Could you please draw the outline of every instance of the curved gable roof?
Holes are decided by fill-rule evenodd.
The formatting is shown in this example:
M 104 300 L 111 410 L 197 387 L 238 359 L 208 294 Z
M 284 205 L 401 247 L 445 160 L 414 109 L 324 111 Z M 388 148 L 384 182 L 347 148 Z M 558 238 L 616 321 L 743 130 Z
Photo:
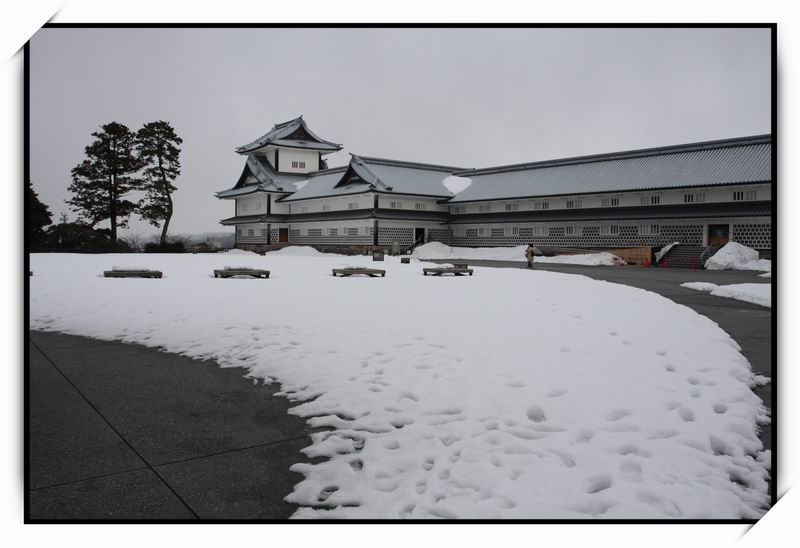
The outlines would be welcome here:
M 302 116 L 289 121 L 274 125 L 271 130 L 252 142 L 236 148 L 237 153 L 246 154 L 268 145 L 282 146 L 294 148 L 304 148 L 331 152 L 341 150 L 341 145 L 322 139 L 312 132 L 303 119 Z M 295 132 L 303 133 L 302 137 L 309 136 L 310 140 L 305 138 L 301 139 L 296 138 Z

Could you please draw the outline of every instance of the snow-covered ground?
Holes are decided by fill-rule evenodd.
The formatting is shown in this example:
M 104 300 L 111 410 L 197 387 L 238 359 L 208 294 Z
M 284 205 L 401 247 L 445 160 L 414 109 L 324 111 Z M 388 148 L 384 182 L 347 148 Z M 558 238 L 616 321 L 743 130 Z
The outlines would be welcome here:
M 759 259 L 759 252 L 736 242 L 728 242 L 706 261 L 705 268 L 709 270 L 750 270 L 766 272 L 771 272 L 771 260 L 763 259 Z
M 748 283 L 721 285 L 705 282 L 687 282 L 680 285 L 686 288 L 709 293 L 714 296 L 729 298 L 743 301 L 771 308 L 771 284 L 767 283 Z
M 770 455 L 757 438 L 758 425 L 768 423 L 767 411 L 750 387 L 759 382 L 731 337 L 709 319 L 654 293 L 580 276 L 533 270 L 477 268 L 473 277 L 422 277 L 422 261 L 403 266 L 396 257 L 374 264 L 369 257 L 343 257 L 289 248 L 271 254 L 125 255 L 36 254 L 31 256 L 31 328 L 141 343 L 198 358 L 214 358 L 224 367 L 245 367 L 252 378 L 280 381 L 284 395 L 298 402 L 293 412 L 331 431 L 315 434 L 307 454 L 329 457 L 319 464 L 296 464 L 292 468 L 305 476 L 287 499 L 302 505 L 297 518 L 757 518 L 766 511 Z M 99 276 L 103 269 L 131 264 L 164 271 L 163 279 L 106 279 Z M 214 279 L 212 269 L 236 265 L 271 269 L 269 280 Z M 378 266 L 387 270 L 386 278 L 332 278 L 331 268 L 347 265 Z
M 451 247 L 438 242 L 432 242 L 415 248 L 411 256 L 421 260 L 449 260 L 453 259 L 470 260 L 489 260 L 526 262 L 525 252 L 528 246 L 471 248 L 459 247 Z M 571 264 L 590 266 L 612 266 L 625 263 L 620 259 L 609 252 L 568 255 L 561 255 L 550 257 L 536 257 L 534 263 Z

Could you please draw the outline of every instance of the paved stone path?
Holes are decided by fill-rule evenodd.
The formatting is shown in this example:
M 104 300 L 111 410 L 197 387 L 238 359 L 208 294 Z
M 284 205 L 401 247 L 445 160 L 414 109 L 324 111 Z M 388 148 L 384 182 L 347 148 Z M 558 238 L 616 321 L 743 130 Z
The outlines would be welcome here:
M 296 508 L 282 500 L 303 477 L 288 470 L 290 464 L 309 460 L 298 451 L 311 444 L 304 419 L 288 414 L 289 401 L 273 395 L 277 388 L 254 384 L 240 369 L 222 369 L 212 361 L 203 362 L 141 346 L 52 333 L 36 332 L 30 333 L 29 454 L 29 519 L 55 520 L 62 519 L 286 519 Z

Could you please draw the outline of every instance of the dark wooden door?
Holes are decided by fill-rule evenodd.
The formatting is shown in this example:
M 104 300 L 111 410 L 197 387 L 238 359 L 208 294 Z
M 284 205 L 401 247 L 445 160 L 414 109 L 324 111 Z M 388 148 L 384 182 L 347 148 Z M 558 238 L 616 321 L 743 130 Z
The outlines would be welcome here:
M 708 237 L 709 246 L 722 246 L 728 243 L 729 239 L 729 224 L 721 224 L 719 225 L 709 225 L 709 239 Z
M 280 243 L 284 243 L 289 241 L 289 229 L 287 228 L 279 228 L 279 241 Z

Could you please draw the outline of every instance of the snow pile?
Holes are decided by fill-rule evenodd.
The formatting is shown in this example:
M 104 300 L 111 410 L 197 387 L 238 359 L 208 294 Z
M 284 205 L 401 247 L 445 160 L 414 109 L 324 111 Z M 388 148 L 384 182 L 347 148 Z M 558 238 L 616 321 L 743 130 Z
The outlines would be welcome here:
M 308 257 L 330 255 L 332 254 L 325 254 L 310 246 L 298 246 L 292 245 L 269 252 L 269 256 L 293 256 L 302 257 L 300 256 Z
M 309 183 L 309 179 L 305 179 L 293 183 L 297 192 L 300 190 Z
M 371 257 L 268 255 L 237 256 L 237 264 L 271 269 L 271 279 L 257 283 L 208 277 L 213 269 L 227 266 L 224 254 L 150 254 L 148 264 L 169 276 L 159 280 L 97 278 L 96 274 L 112 263 L 125 264 L 125 255 L 31 254 L 30 328 L 140 343 L 193 357 L 215 359 L 222 367 L 244 367 L 252 378 L 280 382 L 282 393 L 299 404 L 291 411 L 319 427 L 305 453 L 326 459 L 291 466 L 304 476 L 287 499 L 301 505 L 297 518 L 759 518 L 768 508 L 769 452 L 763 451 L 756 429 L 770 420 L 760 400 L 749 387 L 757 381 L 736 343 L 712 321 L 655 293 L 574 275 L 535 270 L 476 268 L 473 277 L 423 277 L 419 262 L 409 265 L 387 256 L 385 278 L 333 278 L 330 270 L 342 263 L 373 267 Z
M 423 260 L 427 259 L 442 260 L 458 259 L 463 260 L 473 260 L 526 261 L 525 253 L 528 246 L 471 248 L 459 247 L 451 247 L 438 242 L 433 242 L 416 247 L 412 253 L 412 257 Z M 574 255 L 562 255 L 551 257 L 535 257 L 535 263 L 570 264 L 592 266 L 612 266 L 625 263 L 613 254 L 605 252 Z
M 460 177 L 451 175 L 444 178 L 442 184 L 451 192 L 455 195 L 459 194 L 461 192 L 467 188 L 472 184 L 472 179 L 465 177 Z
M 626 265 L 625 261 L 613 254 L 606 252 L 599 252 L 597 253 L 566 255 L 559 255 L 551 257 L 535 257 L 535 263 L 570 264 L 588 266 L 609 266 Z
M 685 283 L 681 283 L 681 287 L 698 291 L 710 293 L 719 287 L 717 284 L 706 282 L 689 282 Z
M 116 265 L 111 268 L 112 271 L 140 271 L 151 270 L 153 268 L 139 265 L 128 265 L 122 266 Z
M 249 251 L 235 248 L 229 250 L 225 252 L 224 253 L 228 255 L 244 255 L 257 256 L 258 254 L 251 251 Z
M 714 296 L 730 298 L 747 302 L 766 307 L 771 307 L 771 284 L 765 283 L 750 283 L 723 285 L 717 285 L 712 283 L 702 282 L 688 282 L 680 285 L 689 289 L 707 292 Z
M 706 261 L 705 268 L 711 270 L 744 270 L 771 271 L 771 260 L 759 259 L 759 252 L 735 242 L 728 242 Z
M 760 274 L 759 277 L 767 278 L 771 278 L 771 271 L 763 274 Z
M 656 262 L 660 261 L 671 249 L 680 244 L 679 242 L 673 242 L 662 247 L 658 252 L 655 253 L 655 258 Z

